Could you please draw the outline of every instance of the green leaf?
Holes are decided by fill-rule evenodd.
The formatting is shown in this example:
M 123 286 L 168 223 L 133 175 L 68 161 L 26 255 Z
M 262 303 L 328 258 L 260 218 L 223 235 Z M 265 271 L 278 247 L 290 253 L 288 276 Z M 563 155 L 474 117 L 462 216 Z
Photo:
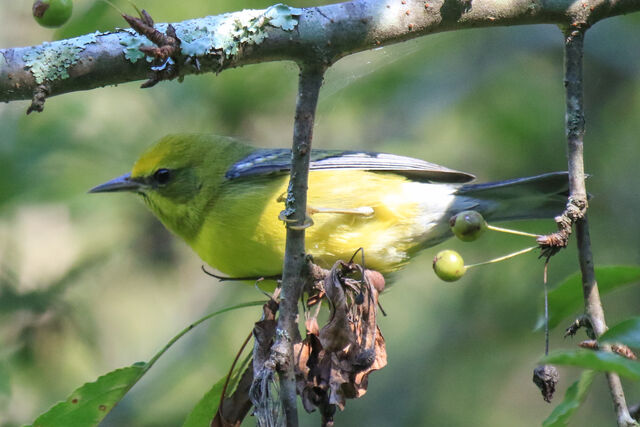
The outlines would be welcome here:
M 579 311 L 583 304 L 582 284 L 580 272 L 576 272 L 568 277 L 555 288 L 549 292 L 549 329 L 555 328 L 565 318 Z M 595 272 L 598 284 L 600 294 L 604 294 L 625 285 L 631 284 L 640 281 L 640 266 L 605 266 L 595 268 Z M 541 329 L 544 325 L 544 316 L 541 314 L 536 325 L 536 329 Z
M 552 412 L 549 416 L 543 423 L 543 427 L 563 427 L 567 425 L 570 418 L 583 402 L 587 395 L 597 371 L 587 370 L 582 373 L 579 380 L 573 383 L 567 390 L 564 398 L 562 402 L 554 408 Z
M 241 308 L 260 305 L 264 305 L 264 301 L 253 301 L 230 306 L 206 315 L 182 330 L 165 345 L 148 363 L 138 362 L 131 366 L 113 371 L 101 377 L 97 381 L 85 384 L 76 390 L 63 402 L 58 403 L 34 421 L 32 427 L 57 427 L 62 426 L 85 427 L 96 426 L 104 417 L 171 346 L 179 339 L 198 325 L 220 314 Z
M 63 402 L 57 404 L 34 421 L 33 427 L 86 426 L 96 426 L 137 381 L 144 372 L 144 367 L 135 365 L 113 371 L 103 376 L 99 377 L 97 381 L 85 384 L 76 390 Z
M 212 387 L 200 400 L 189 414 L 182 427 L 209 427 L 212 419 L 216 413 L 218 409 L 223 388 L 227 377 L 225 376 L 212 386 Z
M 236 366 L 231 376 L 226 394 L 229 396 L 235 392 L 238 385 L 244 374 L 247 369 L 254 369 L 250 363 L 253 359 L 252 358 L 253 355 L 250 351 L 240 365 Z
M 209 427 L 212 419 L 217 413 L 222 393 L 227 376 L 225 376 L 215 384 L 212 387 L 200 400 L 188 416 L 182 427 Z M 227 397 L 233 394 L 238 384 L 246 369 L 253 369 L 249 362 L 252 360 L 252 354 L 250 351 L 245 358 L 233 371 L 230 375 L 229 381 L 226 392 Z
M 635 317 L 626 320 L 614 326 L 599 337 L 599 342 L 619 343 L 626 344 L 627 346 L 640 348 L 640 317 Z
M 578 349 L 579 350 L 567 350 L 555 352 L 543 358 L 541 363 L 545 364 L 568 365 L 581 367 L 598 371 L 615 372 L 622 376 L 636 380 L 640 380 L 640 362 L 630 360 L 616 354 L 607 352 Z

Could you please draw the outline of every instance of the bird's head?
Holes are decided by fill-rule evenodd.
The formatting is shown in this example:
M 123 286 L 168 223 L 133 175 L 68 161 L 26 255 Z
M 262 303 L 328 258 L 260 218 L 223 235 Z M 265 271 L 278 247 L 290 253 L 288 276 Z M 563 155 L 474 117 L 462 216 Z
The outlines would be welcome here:
M 193 237 L 203 223 L 206 205 L 215 198 L 224 179 L 224 173 L 237 157 L 238 147 L 246 147 L 228 138 L 209 135 L 193 134 L 178 134 L 166 136 L 148 148 L 138 159 L 130 172 L 93 188 L 89 193 L 116 192 L 126 191 L 140 194 L 153 213 L 171 230 L 187 240 Z

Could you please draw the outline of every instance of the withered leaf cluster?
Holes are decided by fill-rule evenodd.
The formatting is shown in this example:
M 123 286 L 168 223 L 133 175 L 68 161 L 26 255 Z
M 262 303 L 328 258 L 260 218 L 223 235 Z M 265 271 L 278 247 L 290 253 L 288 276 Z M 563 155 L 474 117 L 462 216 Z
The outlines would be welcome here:
M 312 304 L 326 298 L 330 309 L 330 315 L 326 324 L 320 329 L 317 318 L 318 310 L 306 319 L 306 336 L 303 341 L 294 345 L 294 352 L 298 393 L 301 395 L 304 408 L 310 412 L 318 408 L 322 411 L 323 415 L 330 416 L 335 410 L 335 406 L 343 410 L 347 399 L 359 398 L 366 393 L 369 373 L 382 368 L 387 364 L 385 342 L 377 324 L 378 288 L 383 289 L 384 283 L 377 273 L 365 271 L 361 266 L 338 261 L 322 281 L 316 282 L 315 291 L 320 298 L 312 299 Z
M 385 283 L 382 275 L 356 264 L 338 261 L 330 271 L 313 266 L 313 280 L 306 306 L 306 337 L 293 337 L 293 363 L 297 386 L 297 392 L 301 397 L 305 410 L 311 412 L 317 409 L 321 412 L 324 425 L 331 425 L 336 408 L 344 409 L 347 399 L 359 398 L 367 392 L 369 373 L 384 367 L 387 362 L 385 342 L 377 323 L 378 303 L 378 294 L 384 289 Z M 238 386 L 230 396 L 223 396 L 218 412 L 212 422 L 211 426 L 239 426 L 251 405 L 259 425 L 277 425 L 282 416 L 276 371 L 278 362 L 274 358 L 274 344 L 277 331 L 277 321 L 276 316 L 279 306 L 276 293 L 273 298 L 264 305 L 261 319 L 254 324 L 253 335 L 254 339 L 253 364 L 243 375 Z M 329 317 L 321 328 L 318 319 L 323 300 L 329 308 Z

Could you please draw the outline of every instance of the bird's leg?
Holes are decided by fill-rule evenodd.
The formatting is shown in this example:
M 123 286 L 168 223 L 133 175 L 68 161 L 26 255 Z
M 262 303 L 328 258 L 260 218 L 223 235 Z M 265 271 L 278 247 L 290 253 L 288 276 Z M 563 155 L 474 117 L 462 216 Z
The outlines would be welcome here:
M 287 223 L 288 228 L 299 230 L 305 229 L 313 225 L 315 223 L 310 215 L 321 214 L 340 214 L 357 215 L 367 217 L 373 215 L 374 211 L 372 207 L 361 207 L 350 209 L 322 208 L 308 206 L 304 224 L 300 225 L 289 225 L 293 221 L 280 214 L 279 219 Z
M 315 221 L 310 217 L 315 214 L 342 214 L 355 215 L 367 217 L 374 214 L 374 208 L 367 206 L 365 206 L 349 209 L 327 208 L 308 206 L 304 224 L 300 225 L 289 225 L 294 221 L 289 219 L 284 215 L 284 211 L 280 213 L 279 218 L 281 220 L 287 224 L 288 228 L 299 230 L 305 229 L 313 225 Z M 284 202 L 286 193 L 282 193 L 277 199 L 278 202 Z
M 370 216 L 374 214 L 374 210 L 372 207 L 366 206 L 349 209 L 323 208 L 309 206 L 307 209 L 308 214 L 312 215 L 317 214 L 323 213 L 342 214 L 347 214 L 365 216 Z

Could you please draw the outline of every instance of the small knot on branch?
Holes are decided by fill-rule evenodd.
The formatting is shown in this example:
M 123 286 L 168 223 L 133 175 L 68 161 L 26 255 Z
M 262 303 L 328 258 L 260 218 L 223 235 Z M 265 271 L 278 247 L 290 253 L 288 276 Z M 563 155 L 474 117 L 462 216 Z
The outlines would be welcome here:
M 167 29 L 167 33 L 165 34 L 154 28 L 154 22 L 150 14 L 143 9 L 140 13 L 140 18 L 134 17 L 124 14 L 123 17 L 137 33 L 144 36 L 159 47 L 168 46 L 172 46 L 179 47 L 180 41 L 176 35 L 175 30 L 170 24 Z
M 591 339 L 596 339 L 596 336 L 593 330 L 589 316 L 585 315 L 581 315 L 566 329 L 564 334 L 564 338 L 571 337 L 575 336 L 580 328 L 585 328 L 586 335 Z
M 271 349 L 271 358 L 266 362 L 268 366 L 278 369 L 285 372 L 291 362 L 288 349 L 291 345 L 292 340 L 287 331 L 280 329 L 276 329 L 276 340 Z
M 573 224 L 585 216 L 588 204 L 586 197 L 582 198 L 570 197 L 565 209 L 563 213 L 554 219 L 558 227 L 558 231 L 553 233 L 541 236 L 537 238 L 537 242 L 541 250 L 540 258 L 550 258 L 568 245 L 568 241 L 571 234 Z
M 44 106 L 46 99 L 50 92 L 48 85 L 44 84 L 39 84 L 34 90 L 31 104 L 28 108 L 26 112 L 28 116 L 32 111 L 41 112 L 44 110 Z
M 176 57 L 181 53 L 180 46 L 181 42 L 177 35 L 174 27 L 169 23 L 165 34 L 154 28 L 154 22 L 151 16 L 143 9 L 140 13 L 140 18 L 133 17 L 125 14 L 121 15 L 137 33 L 146 37 L 149 41 L 153 42 L 156 46 L 142 46 L 138 49 L 146 55 L 153 57 L 159 65 L 152 67 L 153 75 L 140 87 L 145 88 L 151 87 L 163 80 L 170 80 L 179 76 Z

